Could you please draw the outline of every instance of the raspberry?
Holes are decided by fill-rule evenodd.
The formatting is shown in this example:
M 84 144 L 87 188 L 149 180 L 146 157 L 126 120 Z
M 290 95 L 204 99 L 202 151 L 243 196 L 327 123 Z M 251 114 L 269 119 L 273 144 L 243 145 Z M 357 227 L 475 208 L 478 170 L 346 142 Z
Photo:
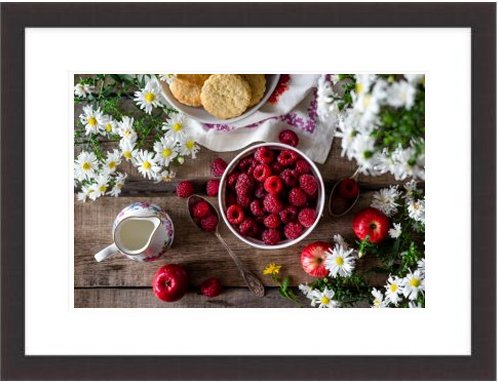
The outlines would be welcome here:
M 221 158 L 216 158 L 211 164 L 210 169 L 211 167 L 211 172 L 214 177 L 221 177 L 227 167 L 227 163 Z
M 266 195 L 267 194 L 264 188 L 264 185 L 262 184 L 260 184 L 256 186 L 255 193 L 254 193 L 256 198 L 263 199 Z
M 240 170 L 243 172 L 247 172 L 247 171 L 254 163 L 254 159 L 250 157 L 252 156 L 247 156 L 240 160 L 240 161 L 238 165 L 239 170 Z
M 176 189 L 176 193 L 178 197 L 183 198 L 187 198 L 195 192 L 194 187 L 194 185 L 189 181 L 182 181 L 177 184 Z
M 294 206 L 300 207 L 305 205 L 307 201 L 306 195 L 304 191 L 302 189 L 298 188 L 294 188 L 289 192 L 288 199 L 290 204 Z
M 207 195 L 211 197 L 214 197 L 218 195 L 218 192 L 220 181 L 219 179 L 212 179 L 214 180 L 210 180 L 207 182 L 206 189 Z
M 228 208 L 226 213 L 227 219 L 230 223 L 234 225 L 238 225 L 242 223 L 245 217 L 244 212 L 241 206 L 234 204 L 236 205 L 232 205 Z
M 295 151 L 291 150 L 282 150 L 279 155 L 277 159 L 277 160 L 283 167 L 288 166 L 296 162 L 298 158 L 298 154 Z
M 251 213 L 256 217 L 260 217 L 265 215 L 264 208 L 263 210 L 262 202 L 259 200 L 255 200 L 251 202 L 250 207 Z
M 227 185 L 230 188 L 234 189 L 238 178 L 240 174 L 236 171 L 232 171 L 227 177 L 226 179 Z
M 266 216 L 264 220 L 264 225 L 268 228 L 275 229 L 279 227 L 281 222 L 279 216 L 276 214 L 271 214 L 267 216 Z
M 267 212 L 272 213 L 278 213 L 283 209 L 283 205 L 281 201 L 275 195 L 271 194 L 267 194 L 264 199 L 263 202 L 264 207 Z
M 259 147 L 255 152 L 254 157 L 258 162 L 268 164 L 272 162 L 273 162 L 274 158 L 275 155 L 273 151 L 267 147 Z
M 237 203 L 244 208 L 249 208 L 251 202 L 251 198 L 249 196 L 245 195 L 238 195 L 237 198 Z
M 279 214 L 280 220 L 285 224 L 295 220 L 297 218 L 298 212 L 297 208 L 294 206 L 290 206 L 282 210 Z
M 299 179 L 299 182 L 301 189 L 305 191 L 305 193 L 311 196 L 315 195 L 315 192 L 316 194 L 318 188 L 318 184 L 316 179 L 314 176 L 307 174 L 301 176 Z
M 295 171 L 300 174 L 306 174 L 311 172 L 311 168 L 309 164 L 306 160 L 300 159 L 296 162 L 295 167 Z
M 201 294 L 207 297 L 214 297 L 218 296 L 221 292 L 222 288 L 220 281 L 216 278 L 213 277 L 208 279 L 203 282 L 202 283 L 200 287 Z
M 209 204 L 208 203 L 204 201 L 200 201 L 195 204 L 192 208 L 192 215 L 196 218 L 203 218 L 207 216 L 211 213 L 211 209 Z
M 299 212 L 298 219 L 299 223 L 303 226 L 307 228 L 311 227 L 315 221 L 316 219 L 316 212 L 314 209 L 310 208 L 305 208 Z
M 251 193 L 254 187 L 254 182 L 247 174 L 243 173 L 241 174 L 240 174 L 237 180 L 235 188 L 237 194 L 240 195 L 247 195 Z
M 281 173 L 284 169 L 284 168 L 280 163 L 276 162 L 275 161 L 272 165 L 272 170 L 273 174 L 277 174 Z
M 225 204 L 228 206 L 232 205 L 237 203 L 237 197 L 235 193 L 231 192 L 227 192 L 226 197 Z
M 281 131 L 279 135 L 279 140 L 281 143 L 286 144 L 290 146 L 295 147 L 299 144 L 299 139 L 296 133 L 291 130 L 287 129 L 282 131 Z
M 355 199 L 359 193 L 359 189 L 358 184 L 355 180 L 350 178 L 345 178 L 347 179 L 342 180 L 339 185 L 339 195 L 344 198 L 347 199 Z
M 283 189 L 283 184 L 281 179 L 277 176 L 272 176 L 268 178 L 267 178 L 265 182 L 264 183 L 264 188 L 268 193 L 272 194 L 276 194 L 280 193 Z
M 218 219 L 216 215 L 209 215 L 206 217 L 201 219 L 200 224 L 202 230 L 210 232 L 215 231 L 218 223 Z
M 284 229 L 284 233 L 286 237 L 287 238 L 292 240 L 297 238 L 301 235 L 303 231 L 303 227 L 299 223 L 295 222 L 291 222 L 286 225 Z
M 298 178 L 296 172 L 294 170 L 287 168 L 280 175 L 280 176 L 283 180 L 286 186 L 291 188 L 297 185 Z
M 271 168 L 266 164 L 258 164 L 254 169 L 252 174 L 255 179 L 260 182 L 264 182 L 267 178 L 271 176 Z
M 262 239 L 265 244 L 270 245 L 274 245 L 278 243 L 281 239 L 281 234 L 279 230 L 275 229 L 268 229 L 262 232 Z
M 240 224 L 239 229 L 240 233 L 245 236 L 249 236 L 253 237 L 257 234 L 258 230 L 258 227 L 256 222 L 251 218 L 247 218 Z

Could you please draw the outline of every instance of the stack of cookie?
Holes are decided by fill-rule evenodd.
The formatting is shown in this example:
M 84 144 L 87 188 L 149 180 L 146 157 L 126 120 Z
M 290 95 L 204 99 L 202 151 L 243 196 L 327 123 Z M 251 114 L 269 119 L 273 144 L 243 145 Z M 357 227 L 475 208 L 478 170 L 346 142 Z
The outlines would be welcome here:
M 195 107 L 202 107 L 209 113 L 219 119 L 230 119 L 241 115 L 249 108 L 255 105 L 263 98 L 266 88 L 266 79 L 264 74 L 215 74 L 211 75 L 207 74 L 177 74 L 170 86 L 170 90 L 174 97 L 182 104 Z

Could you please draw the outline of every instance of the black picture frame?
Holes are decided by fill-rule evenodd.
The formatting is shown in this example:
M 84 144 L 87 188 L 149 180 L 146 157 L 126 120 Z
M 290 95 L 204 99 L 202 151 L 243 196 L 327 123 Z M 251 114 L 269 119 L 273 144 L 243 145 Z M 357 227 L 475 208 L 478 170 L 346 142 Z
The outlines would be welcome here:
M 496 372 L 496 127 L 496 3 L 197 3 L 2 3 L 1 8 L 1 316 L 1 379 L 6 380 L 495 380 Z M 471 144 L 472 218 L 471 222 L 472 262 L 471 356 L 191 356 L 26 356 L 24 352 L 25 333 L 24 278 L 24 215 L 25 211 L 24 132 L 24 32 L 27 27 L 336 27 L 441 27 L 472 28 L 472 120 Z

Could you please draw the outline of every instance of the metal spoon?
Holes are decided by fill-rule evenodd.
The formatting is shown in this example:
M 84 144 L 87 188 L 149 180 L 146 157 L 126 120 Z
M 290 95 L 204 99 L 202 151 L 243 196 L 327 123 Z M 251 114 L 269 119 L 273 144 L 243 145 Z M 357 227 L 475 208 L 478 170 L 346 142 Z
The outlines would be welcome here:
M 195 225 L 200 228 L 199 224 L 194 220 L 191 213 L 191 209 L 195 203 L 200 201 L 204 201 L 210 205 L 218 218 L 218 222 L 215 230 L 213 233 L 216 237 L 223 245 L 239 270 L 249 289 L 253 294 L 259 297 L 263 297 L 265 294 L 265 289 L 262 283 L 255 275 L 248 271 L 241 261 L 239 257 L 230 249 L 228 245 L 222 237 L 219 232 L 219 226 L 220 218 L 219 213 L 217 209 L 210 201 L 203 197 L 198 195 L 192 195 L 187 199 L 187 204 L 189 212 L 189 216 Z
M 333 208 L 335 195 L 334 197 L 336 189 L 340 183 L 344 180 L 349 178 L 354 180 L 358 182 L 359 175 L 360 173 L 359 168 L 358 168 L 351 177 L 347 177 L 343 178 L 336 182 L 331 191 L 328 203 L 328 210 L 329 214 L 333 217 L 341 217 L 345 215 L 355 206 L 359 199 L 360 195 L 360 193 L 356 196 L 355 200 L 351 202 L 351 203 L 345 210 L 340 212 L 341 213 L 335 213 Z

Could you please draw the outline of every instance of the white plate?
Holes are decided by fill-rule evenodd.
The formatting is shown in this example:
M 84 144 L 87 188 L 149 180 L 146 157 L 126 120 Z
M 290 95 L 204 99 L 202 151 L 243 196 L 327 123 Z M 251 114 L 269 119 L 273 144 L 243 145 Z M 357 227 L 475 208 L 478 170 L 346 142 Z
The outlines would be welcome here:
M 167 83 L 161 81 L 161 85 L 163 96 L 165 97 L 169 104 L 190 117 L 202 123 L 217 124 L 229 124 L 247 117 L 257 111 L 266 103 L 278 84 L 280 74 L 266 74 L 266 89 L 262 99 L 258 104 L 248 109 L 241 115 L 231 119 L 221 120 L 210 114 L 201 107 L 192 107 L 179 103 L 172 94 Z

